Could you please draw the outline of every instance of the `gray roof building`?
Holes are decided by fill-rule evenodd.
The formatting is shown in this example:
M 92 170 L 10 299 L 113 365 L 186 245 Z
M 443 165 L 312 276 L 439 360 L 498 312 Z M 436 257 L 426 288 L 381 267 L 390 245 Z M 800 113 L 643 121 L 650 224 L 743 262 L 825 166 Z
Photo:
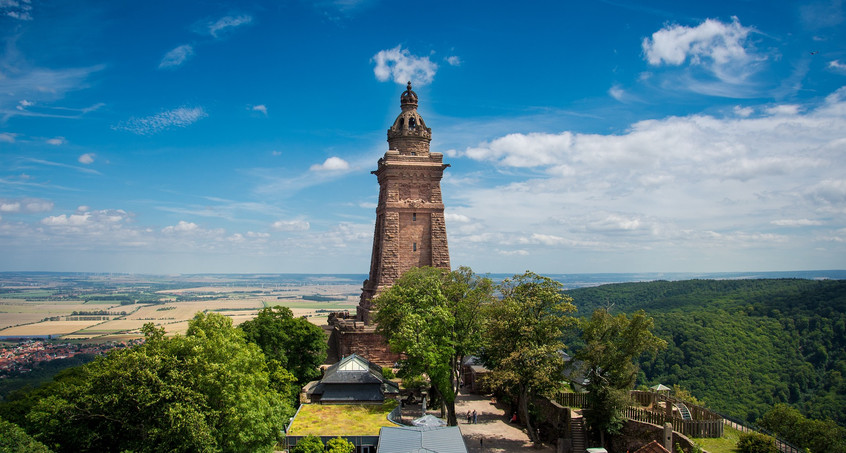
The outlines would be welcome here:
M 348 404 L 353 403 L 367 403 L 380 404 L 384 402 L 385 398 L 399 394 L 399 385 L 383 377 L 379 366 L 355 354 L 349 355 L 325 370 L 323 378 L 316 383 L 312 383 L 306 386 L 306 392 L 311 402 Z
M 468 453 L 458 426 L 452 427 L 385 427 L 381 428 L 377 449 L 378 453 Z

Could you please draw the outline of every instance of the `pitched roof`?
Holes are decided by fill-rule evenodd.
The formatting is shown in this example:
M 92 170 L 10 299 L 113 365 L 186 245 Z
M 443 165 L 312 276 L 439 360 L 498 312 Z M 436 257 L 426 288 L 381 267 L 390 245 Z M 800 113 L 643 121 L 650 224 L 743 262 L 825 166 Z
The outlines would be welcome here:
M 458 427 L 383 427 L 380 431 L 379 443 L 377 449 L 378 453 L 467 453 L 467 449 Z
M 353 354 L 342 359 L 325 370 L 323 378 L 317 383 L 307 387 L 307 395 L 323 395 L 322 399 L 338 401 L 383 401 L 383 394 L 399 394 L 399 388 L 397 384 L 383 377 L 381 367 L 355 354 Z
M 654 440 L 651 442 L 643 446 L 634 453 L 671 453 L 667 449 L 662 446 L 658 441 Z

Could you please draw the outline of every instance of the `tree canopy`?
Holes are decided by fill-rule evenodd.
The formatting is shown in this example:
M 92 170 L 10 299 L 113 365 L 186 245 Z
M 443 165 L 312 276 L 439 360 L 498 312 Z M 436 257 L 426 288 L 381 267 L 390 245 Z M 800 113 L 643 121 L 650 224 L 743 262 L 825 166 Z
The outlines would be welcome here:
M 320 373 L 318 367 L 326 359 L 327 341 L 326 336 L 322 329 L 303 318 L 295 318 L 290 308 L 279 306 L 263 308 L 256 317 L 243 323 L 239 327 L 244 333 L 247 341 L 257 344 L 262 350 L 268 361 L 276 360 L 279 366 L 293 374 L 300 385 L 319 377 Z
M 638 311 L 629 318 L 625 313 L 612 316 L 606 309 L 596 309 L 590 319 L 581 322 L 585 346 L 575 355 L 585 363 L 588 395 L 588 408 L 583 412 L 589 427 L 598 432 L 604 445 L 604 434 L 618 434 L 625 419 L 624 412 L 628 403 L 628 391 L 632 389 L 636 380 L 638 368 L 634 360 L 647 351 L 656 351 L 667 346 L 666 342 L 652 334 L 653 320 L 642 311 Z
M 448 411 L 448 422 L 452 427 L 457 424 L 454 403 L 461 381 L 460 370 L 461 361 L 467 355 L 476 351 L 479 346 L 482 324 L 481 307 L 490 302 L 493 296 L 493 286 L 489 279 L 478 277 L 467 267 L 451 272 L 431 267 L 413 268 L 395 282 L 392 287 L 377 297 L 374 302 L 378 311 L 375 316 L 379 331 L 384 334 L 392 350 L 406 355 L 401 368 L 402 376 L 428 375 L 434 387 L 445 403 Z
M 203 452 L 270 451 L 277 440 L 284 422 L 293 412 L 291 405 L 269 385 L 269 374 L 263 355 L 258 347 L 245 341 L 241 332 L 232 327 L 231 319 L 221 315 L 198 313 L 190 322 L 186 335 L 166 338 L 163 331 L 148 324 L 144 329 L 147 341 L 142 345 L 114 351 L 82 367 L 78 374 L 62 380 L 42 395 L 26 416 L 28 430 L 37 439 L 58 451 L 194 451 Z
M 568 315 L 575 310 L 570 297 L 561 294 L 561 284 L 551 279 L 529 272 L 502 281 L 498 288 L 503 297 L 491 303 L 487 310 L 482 355 L 484 363 L 494 372 L 495 380 L 500 387 L 516 392 L 521 421 L 526 424 L 530 438 L 535 442 L 539 442 L 530 420 L 528 406 L 531 397 L 560 383 L 564 365 L 563 354 L 565 346 L 561 340 L 562 330 L 575 324 L 575 319 Z

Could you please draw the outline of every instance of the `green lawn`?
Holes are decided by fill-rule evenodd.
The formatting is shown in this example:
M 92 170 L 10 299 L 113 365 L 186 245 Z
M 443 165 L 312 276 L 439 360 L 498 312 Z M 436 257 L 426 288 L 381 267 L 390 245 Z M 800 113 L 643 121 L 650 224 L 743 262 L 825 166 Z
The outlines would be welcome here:
M 397 401 L 390 401 L 380 405 L 336 405 L 306 404 L 302 405 L 287 434 L 291 436 L 303 436 L 307 435 L 326 436 L 378 436 L 381 426 L 397 426 L 388 420 L 387 416 L 397 405 Z
M 692 438 L 692 440 L 701 446 L 705 450 L 710 453 L 735 453 L 739 452 L 736 446 L 740 436 L 741 432 L 738 430 L 729 426 L 724 426 L 724 432 L 722 438 Z

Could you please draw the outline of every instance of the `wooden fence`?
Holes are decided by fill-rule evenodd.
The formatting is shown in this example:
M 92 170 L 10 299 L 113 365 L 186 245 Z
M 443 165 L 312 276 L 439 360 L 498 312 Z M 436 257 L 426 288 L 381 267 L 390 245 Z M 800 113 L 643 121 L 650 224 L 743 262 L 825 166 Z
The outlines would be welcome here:
M 699 406 L 686 404 L 691 413 L 692 419 L 686 420 L 678 416 L 667 417 L 664 411 L 652 411 L 640 407 L 630 406 L 626 412 L 626 417 L 630 419 L 662 426 L 668 422 L 672 424 L 674 431 L 681 433 L 689 437 L 700 437 L 715 438 L 722 437 L 724 424 L 723 417 L 714 412 Z M 656 401 L 663 400 L 674 404 L 681 401 L 674 398 L 649 392 L 631 391 L 630 396 L 635 403 L 644 406 L 648 406 Z M 562 406 L 584 408 L 587 404 L 587 393 L 559 393 L 554 400 Z

